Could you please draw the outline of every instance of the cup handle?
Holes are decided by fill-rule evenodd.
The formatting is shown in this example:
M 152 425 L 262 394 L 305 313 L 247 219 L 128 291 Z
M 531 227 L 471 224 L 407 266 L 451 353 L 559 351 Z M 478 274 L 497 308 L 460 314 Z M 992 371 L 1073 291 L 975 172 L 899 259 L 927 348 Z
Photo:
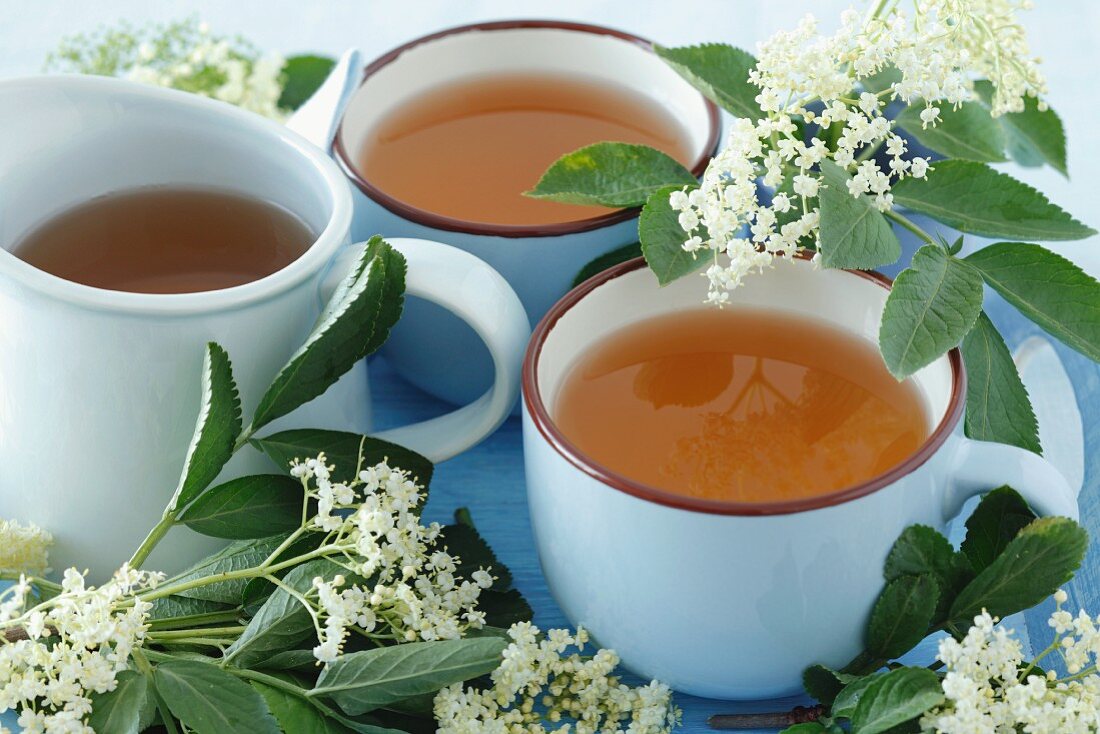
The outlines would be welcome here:
M 968 499 L 985 493 L 1001 485 L 1008 485 L 1016 489 L 1036 512 L 1043 516 L 1062 516 L 1077 520 L 1079 515 L 1076 493 L 1060 471 L 1042 457 L 1019 447 L 959 437 L 960 444 L 955 456 L 954 470 L 951 474 L 953 485 L 945 506 L 945 521 L 957 516 Z
M 498 272 L 475 256 L 457 248 L 429 240 L 396 238 L 386 240 L 406 258 L 406 295 L 424 298 L 450 311 L 470 325 L 488 347 L 495 367 L 494 385 L 472 403 L 436 418 L 374 434 L 378 438 L 405 446 L 436 462 L 448 459 L 474 446 L 493 432 L 510 414 L 519 394 L 521 361 L 531 332 L 526 312 L 515 292 Z M 360 256 L 366 243 L 359 243 L 340 250 L 320 289 L 326 300 Z M 425 358 L 430 359 L 431 344 L 424 344 Z

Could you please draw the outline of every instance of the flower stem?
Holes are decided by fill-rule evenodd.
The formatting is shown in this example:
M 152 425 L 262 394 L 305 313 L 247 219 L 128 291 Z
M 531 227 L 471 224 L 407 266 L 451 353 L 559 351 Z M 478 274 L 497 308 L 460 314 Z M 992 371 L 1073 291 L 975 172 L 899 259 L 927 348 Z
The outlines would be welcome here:
M 225 622 L 234 622 L 241 618 L 241 609 L 197 614 L 151 620 L 150 625 L 151 632 L 176 629 L 187 627 L 193 628 L 205 624 L 213 624 Z
M 129 560 L 128 565 L 132 568 L 140 568 L 152 551 L 174 525 L 176 521 L 176 515 L 174 511 L 166 511 L 159 522 L 155 525 Z
M 300 698 L 308 700 L 308 694 L 306 690 L 296 685 L 269 675 L 248 669 L 232 667 L 226 667 L 227 671 L 241 678 L 253 680 L 278 689 Z
M 919 226 L 903 215 L 891 209 L 884 212 L 884 215 L 889 219 L 900 225 L 914 234 L 924 242 L 930 244 L 936 244 L 935 240 Z
M 230 635 L 242 633 L 247 627 L 243 626 L 218 627 L 161 631 L 162 632 L 150 631 L 149 636 L 151 640 L 159 642 L 169 640 L 188 639 L 206 635 Z

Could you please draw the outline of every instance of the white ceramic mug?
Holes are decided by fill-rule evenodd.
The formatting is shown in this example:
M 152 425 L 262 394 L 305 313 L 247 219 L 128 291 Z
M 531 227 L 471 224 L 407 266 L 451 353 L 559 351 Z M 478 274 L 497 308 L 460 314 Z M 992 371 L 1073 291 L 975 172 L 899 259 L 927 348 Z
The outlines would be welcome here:
M 151 185 L 215 186 L 271 201 L 299 215 L 318 235 L 301 258 L 272 275 L 241 286 L 210 292 L 161 295 L 103 290 L 57 278 L 0 249 L 0 517 L 35 522 L 55 535 L 54 567 L 75 564 L 105 575 L 125 561 L 160 515 L 175 486 L 196 420 L 204 345 L 213 339 L 229 350 L 247 417 L 270 381 L 307 335 L 325 299 L 362 251 L 348 244 L 353 202 L 345 177 L 323 152 L 280 125 L 221 103 L 187 94 L 96 77 L 42 77 L 0 82 L 0 247 L 9 249 L 27 231 L 66 208 L 109 192 Z M 432 241 L 390 240 L 408 259 L 407 293 L 432 300 L 464 320 L 484 339 L 497 367 L 493 387 L 472 404 L 440 418 L 380 434 L 441 461 L 480 441 L 507 416 L 518 390 L 518 365 L 530 330 L 514 292 L 493 269 L 467 253 Z M 327 428 L 369 432 L 371 421 L 366 365 L 362 362 L 321 397 L 272 426 Z M 195 559 L 212 542 L 182 528 L 172 531 L 148 566 L 172 571 Z M 271 464 L 249 448 L 225 471 L 271 471 Z M 433 346 L 423 344 L 420 357 L 433 360 Z
M 501 273 L 517 292 L 533 325 L 569 288 L 582 267 L 600 255 L 637 240 L 637 209 L 612 211 L 582 220 L 550 225 L 513 226 L 468 222 L 423 210 L 390 196 L 358 172 L 356 163 L 368 131 L 398 105 L 436 86 L 498 73 L 546 72 L 577 76 L 624 87 L 666 109 L 682 126 L 692 152 L 694 174 L 701 174 L 714 151 L 719 135 L 718 109 L 654 54 L 648 41 L 614 29 L 561 21 L 514 20 L 457 27 L 419 38 L 391 51 L 367 65 L 361 85 L 350 94 L 335 136 L 333 154 L 354 185 L 355 207 L 352 235 L 360 238 L 377 231 L 403 236 L 442 239 L 484 260 Z M 381 352 L 413 385 L 453 403 L 465 403 L 485 390 L 491 380 L 491 359 L 469 328 L 430 303 L 411 298 L 401 322 Z M 426 341 L 437 345 L 437 359 L 428 362 L 417 358 L 418 345 Z M 478 171 L 471 171 L 468 185 L 477 186 Z
M 902 529 L 917 522 L 943 530 L 968 498 L 1006 483 L 1018 489 L 1039 514 L 1077 516 L 1076 496 L 1062 476 L 1041 457 L 1018 448 L 966 439 L 961 432 L 966 376 L 956 349 L 913 376 L 934 427 L 923 447 L 899 466 L 858 486 L 822 496 L 767 504 L 746 504 L 694 498 L 648 487 L 607 469 L 586 457 L 554 424 L 552 409 L 564 378 L 574 361 L 612 332 L 643 319 L 702 306 L 704 284 L 698 278 L 684 278 L 662 289 L 640 259 L 595 276 L 556 304 L 535 331 L 524 362 L 524 441 L 529 507 L 541 564 L 552 594 L 572 622 L 588 627 L 601 644 L 615 649 L 629 669 L 695 695 L 731 699 L 770 698 L 799 691 L 801 671 L 813 662 L 842 667 L 860 651 L 868 613 L 883 584 L 883 561 Z M 875 343 L 890 282 L 878 274 L 818 269 L 805 260 L 793 260 L 749 278 L 732 295 L 732 308 L 746 305 L 825 321 Z

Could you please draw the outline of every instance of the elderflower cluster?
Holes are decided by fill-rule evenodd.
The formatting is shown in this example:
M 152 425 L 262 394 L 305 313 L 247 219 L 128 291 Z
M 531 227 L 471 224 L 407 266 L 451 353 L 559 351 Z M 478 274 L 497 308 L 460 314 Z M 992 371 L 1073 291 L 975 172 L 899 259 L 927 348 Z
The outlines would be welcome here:
M 513 642 L 504 650 L 502 664 L 491 674 L 492 686 L 481 690 L 456 684 L 440 690 L 435 699 L 434 710 L 440 734 L 542 734 L 548 731 L 594 733 L 666 734 L 680 722 L 680 711 L 673 706 L 671 692 L 668 687 L 655 681 L 635 689 L 622 683 L 613 673 L 620 660 L 612 650 L 601 649 L 591 656 L 583 655 L 588 636 L 582 628 L 573 635 L 562 629 L 549 630 L 543 637 L 530 622 L 513 624 L 508 633 Z
M 1030 6 L 1023 0 L 916 0 L 911 11 L 906 4 L 885 3 L 865 19 L 851 9 L 842 14 L 840 28 L 833 35 L 822 35 L 813 16 L 807 16 L 792 31 L 781 31 L 759 46 L 757 66 L 750 72 L 749 81 L 761 89 L 756 98 L 761 110 L 760 119 L 739 118 L 731 128 L 723 150 L 711 161 L 698 189 L 673 193 L 670 202 L 687 237 L 682 247 L 688 252 L 711 251 L 715 262 L 706 272 L 710 285 L 709 301 L 723 304 L 745 276 L 803 248 L 821 249 L 817 196 L 826 183 L 820 169 L 829 160 L 846 173 L 845 190 L 853 197 L 867 196 L 881 212 L 893 209 L 892 184 L 906 177 L 924 178 L 930 166 L 927 158 L 907 156 L 906 141 L 894 132 L 884 108 L 892 99 L 921 106 L 922 126 L 936 125 L 944 105 L 956 106 L 974 97 L 973 78 L 987 77 L 993 85 L 992 114 L 1023 110 L 1024 98 L 1045 93 L 1046 86 L 1015 13 Z M 817 127 L 807 141 L 801 123 Z M 889 70 L 896 69 L 897 79 L 886 79 Z M 771 191 L 765 195 L 758 188 L 758 181 Z M 885 146 L 877 163 L 872 156 Z
M 26 733 L 61 732 L 68 734 L 95 734 L 86 722 L 92 710 L 91 695 L 113 691 L 117 674 L 128 667 L 131 652 L 144 643 L 150 604 L 133 597 L 139 590 L 155 587 L 164 577 L 160 574 L 143 572 L 124 566 L 104 586 L 86 586 L 84 575 L 71 568 L 65 572 L 59 594 L 32 607 L 33 591 L 25 577 L 0 595 L 0 697 L 0 713 L 10 710 L 18 711 L 18 724 Z
M 1091 733 L 1100 731 L 1100 679 L 1096 666 L 1100 650 L 1100 633 L 1097 629 L 1097 620 L 1082 612 L 1075 618 L 1060 608 L 1068 597 L 1060 590 L 1055 596 L 1058 608 L 1048 622 L 1057 635 L 1054 644 L 1030 666 L 1024 666 L 1022 646 L 1009 630 L 995 626 L 996 622 L 987 612 L 975 618 L 974 625 L 962 640 L 946 639 L 941 642 L 938 659 L 944 663 L 946 672 L 942 685 L 947 702 L 921 719 L 922 731 L 940 734 L 969 734 L 973 732 L 1022 732 L 1026 734 L 1048 734 Z M 1043 657 L 1056 652 L 1061 654 L 1070 677 L 1061 680 L 1054 670 L 1044 673 L 1036 668 Z
M 136 30 L 127 25 L 95 35 L 79 35 L 66 39 L 48 61 L 48 69 L 122 77 L 138 82 L 177 89 L 224 101 L 273 119 L 282 119 L 284 114 L 277 105 L 283 90 L 283 69 L 286 61 L 279 55 L 262 55 L 250 44 L 241 39 L 231 39 L 213 35 L 207 24 L 191 19 L 155 28 Z
M 338 575 L 331 579 L 316 578 L 307 598 L 316 602 L 319 643 L 313 653 L 320 662 L 332 662 L 339 655 L 351 627 L 380 639 L 397 639 L 403 641 L 457 639 L 467 630 L 483 628 L 486 615 L 477 608 L 481 591 L 490 587 L 494 580 L 488 569 L 480 568 L 465 578 L 458 572 L 459 559 L 442 547 L 439 524 L 421 525 L 418 512 L 425 495 L 408 473 L 382 463 L 359 470 L 352 482 L 333 482 L 332 467 L 327 465 L 324 453 L 316 458 L 294 463 L 290 473 L 301 480 L 308 497 L 316 501 L 317 511 L 311 521 L 313 529 L 330 534 L 329 543 L 344 550 L 343 564 L 352 578 Z
M 43 574 L 49 569 L 49 549 L 53 541 L 52 536 L 44 530 L 33 524 L 21 525 L 15 521 L 0 520 L 0 573 L 17 574 L 21 573 L 34 574 Z

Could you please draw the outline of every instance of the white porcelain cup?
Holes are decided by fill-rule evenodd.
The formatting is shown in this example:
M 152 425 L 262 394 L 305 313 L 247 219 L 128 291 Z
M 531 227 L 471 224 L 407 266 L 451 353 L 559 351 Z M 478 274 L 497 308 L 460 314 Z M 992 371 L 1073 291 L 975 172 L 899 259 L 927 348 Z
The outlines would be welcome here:
M 324 153 L 284 127 L 228 105 L 187 94 L 96 77 L 42 77 L 0 82 L 0 357 L 0 517 L 35 522 L 55 535 L 54 568 L 79 565 L 102 577 L 123 563 L 159 517 L 175 486 L 197 417 L 204 344 L 214 340 L 229 350 L 247 417 L 269 383 L 309 332 L 329 294 L 362 250 L 348 243 L 353 203 L 346 178 Z M 7 251 L 30 229 L 71 206 L 114 191 L 157 185 L 217 187 L 269 200 L 299 215 L 318 236 L 301 258 L 272 275 L 241 286 L 209 292 L 161 295 L 110 291 L 66 281 L 27 264 Z M 497 366 L 493 386 L 472 404 L 431 421 L 378 434 L 441 461 L 480 441 L 506 417 L 518 391 L 518 366 L 530 329 L 515 293 L 493 269 L 468 253 L 434 242 L 399 238 L 390 242 L 408 259 L 407 293 L 438 303 L 479 333 Z M 368 432 L 372 426 L 366 364 L 362 362 L 322 396 L 271 427 L 314 427 Z M 213 542 L 181 528 L 172 531 L 148 566 L 172 571 L 195 559 Z M 249 448 L 225 472 L 272 471 L 272 464 Z M 435 349 L 428 343 L 420 346 L 421 359 L 432 361 Z
M 603 27 L 560 21 L 514 20 L 457 27 L 419 38 L 393 50 L 367 65 L 362 83 L 349 96 L 333 143 L 333 155 L 354 185 L 355 211 L 352 234 L 358 238 L 379 231 L 401 236 L 442 239 L 484 260 L 501 273 L 517 293 L 533 325 L 570 287 L 584 265 L 600 255 L 637 240 L 637 210 L 616 210 L 582 220 L 548 225 L 502 225 L 464 221 L 417 208 L 386 193 L 356 169 L 369 130 L 400 104 L 435 87 L 498 73 L 546 72 L 580 77 L 624 87 L 666 109 L 682 126 L 692 152 L 694 174 L 701 174 L 714 151 L 719 135 L 718 109 L 653 53 L 650 43 L 633 35 Z M 432 304 L 411 298 L 404 317 L 381 352 L 406 379 L 431 394 L 453 403 L 465 403 L 485 390 L 492 380 L 491 358 L 468 327 Z M 418 345 L 426 340 L 437 345 L 437 358 L 429 362 L 417 358 Z M 465 185 L 478 187 L 479 171 L 471 171 Z
M 686 277 L 662 289 L 640 259 L 590 279 L 556 304 L 535 330 L 523 365 L 524 442 L 530 514 L 541 564 L 552 594 L 572 622 L 589 628 L 600 644 L 617 650 L 628 669 L 694 695 L 730 699 L 762 699 L 798 692 L 802 670 L 813 662 L 842 667 L 858 653 L 872 604 L 883 587 L 883 562 L 892 544 L 907 526 L 920 523 L 943 530 L 969 497 L 1009 483 L 1041 514 L 1077 517 L 1076 497 L 1062 476 L 1041 457 L 1018 448 L 966 439 L 961 430 L 966 380 L 960 354 L 955 349 L 913 376 L 934 427 L 924 445 L 902 464 L 862 484 L 823 496 L 765 504 L 746 504 L 694 498 L 649 487 L 612 472 L 586 457 L 554 424 L 553 407 L 566 373 L 578 358 L 612 332 L 647 318 L 702 306 L 705 283 Z M 753 276 L 732 294 L 732 308 L 751 306 L 828 322 L 874 343 L 890 282 L 878 274 L 817 269 L 807 261 L 795 259 Z

